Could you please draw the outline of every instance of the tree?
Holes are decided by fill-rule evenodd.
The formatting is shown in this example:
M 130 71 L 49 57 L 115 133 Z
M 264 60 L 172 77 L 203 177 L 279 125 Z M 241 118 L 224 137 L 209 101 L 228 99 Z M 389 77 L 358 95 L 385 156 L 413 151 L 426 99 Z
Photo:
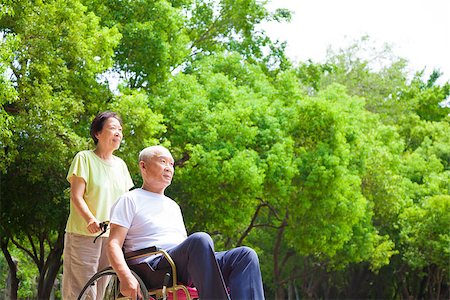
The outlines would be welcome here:
M 2 43 L 0 49 L 0 104 L 0 125 L 2 128 L 0 135 L 0 143 L 1 147 L 0 154 L 0 172 L 4 174 L 9 164 L 17 154 L 17 150 L 12 140 L 13 131 L 12 133 L 14 118 L 6 110 L 17 100 L 17 93 L 12 83 L 7 76 L 7 67 L 12 63 L 14 50 L 18 48 L 18 39 L 13 37 L 9 36 L 2 40 Z M 0 18 L 7 14 L 0 12 Z
M 220 234 L 224 243 L 229 245 L 239 239 L 238 233 L 245 228 L 254 209 L 260 189 L 262 174 L 257 153 L 253 150 L 257 133 L 254 117 L 260 113 L 257 100 L 259 96 L 232 82 L 225 73 L 217 73 L 209 68 L 221 68 L 215 63 L 231 69 L 240 65 L 240 56 L 228 56 L 206 59 L 200 62 L 202 72 L 189 74 L 178 74 L 167 86 L 166 93 L 150 102 L 154 110 L 164 115 L 164 123 L 167 128 L 166 140 L 170 141 L 176 160 L 176 175 L 168 192 L 182 204 L 190 230 L 205 230 Z M 202 206 L 201 210 L 187 209 Z
M 414 76 L 410 84 L 408 85 L 399 92 L 397 102 L 405 102 L 408 104 L 410 111 L 421 117 L 419 118 L 426 121 L 442 121 L 446 119 L 450 113 L 450 106 L 445 103 L 450 94 L 450 83 L 448 82 L 438 86 L 437 81 L 442 74 L 436 70 L 434 70 L 425 82 L 423 78 L 424 76 L 423 71 L 417 72 Z
M 447 194 L 434 196 L 425 199 L 421 204 L 410 207 L 403 212 L 400 218 L 402 227 L 401 240 L 405 247 L 404 257 L 412 271 L 423 272 L 424 275 L 421 281 L 413 290 L 415 291 L 414 297 L 432 298 L 436 297 L 439 298 L 448 296 L 448 272 L 450 256 L 450 252 L 448 246 L 450 242 L 450 236 L 448 231 L 448 227 L 450 223 L 450 196 Z
M 48 299 L 60 267 L 65 223 L 68 211 L 68 195 L 66 189 L 68 185 L 65 179 L 67 166 L 76 149 L 80 148 L 85 139 L 78 136 L 77 132 L 85 133 L 86 119 L 90 119 L 90 112 L 96 111 L 110 97 L 108 87 L 97 82 L 97 76 L 112 65 L 111 56 L 120 36 L 116 30 L 100 27 L 98 18 L 91 14 L 77 1 L 66 2 L 62 1 L 15 1 L 4 4 L 3 9 L 10 13 L 2 15 L 0 26 L 4 46 L 10 47 L 12 53 L 4 66 L 11 75 L 11 79 L 6 82 L 14 87 L 15 96 L 2 101 L 2 114 L 15 121 L 10 130 L 12 134 L 8 147 L 20 151 L 9 164 L 1 179 L 1 227 L 2 241 L 13 245 L 28 254 L 39 270 L 37 293 L 38 299 Z M 7 252 L 9 245 L 1 248 Z
M 2 134 L 2 156 L 2 171 L 6 174 L 1 179 L 2 191 L 2 235 L 8 243 L 4 248 L 9 252 L 12 246 L 21 249 L 31 257 L 39 269 L 38 298 L 47 298 L 61 262 L 62 241 L 68 201 L 66 175 L 66 169 L 74 153 L 90 145 L 87 138 L 89 122 L 98 111 L 110 108 L 115 109 L 131 120 L 128 134 L 147 143 L 154 143 L 152 136 L 162 134 L 166 127 L 159 125 L 162 117 L 147 107 L 147 95 L 138 91 L 122 89 L 123 94 L 115 96 L 108 89 L 106 73 L 114 65 L 115 71 L 125 76 L 128 87 L 156 91 L 159 84 L 164 86 L 172 71 L 177 67 L 190 60 L 189 56 L 200 44 L 213 46 L 218 41 L 228 47 L 239 38 L 234 34 L 245 35 L 248 41 L 253 41 L 254 23 L 265 17 L 263 6 L 255 2 L 228 3 L 219 1 L 223 14 L 212 22 L 216 31 L 205 39 L 196 40 L 197 46 L 188 38 L 202 35 L 201 30 L 196 31 L 195 23 L 206 16 L 215 9 L 217 3 L 193 3 L 177 1 L 170 3 L 164 1 L 140 3 L 133 1 L 117 3 L 113 1 L 84 1 L 85 6 L 79 1 L 66 2 L 55 0 L 51 1 L 8 1 L 3 3 L 0 24 L 2 35 L 2 87 L 1 120 L 6 130 Z M 125 139 L 121 153 L 134 170 L 135 159 L 132 153 L 141 148 L 140 143 Z M 239 13 L 250 16 L 245 19 L 229 19 L 230 11 L 242 8 Z M 20 186 L 30 203 L 25 203 L 24 198 L 15 191 Z M 196 11 L 189 20 L 184 14 L 188 12 L 188 8 Z M 140 115 L 133 120 L 135 107 L 140 109 Z M 241 152 L 241 161 L 252 153 Z M 43 222 L 52 214 L 52 222 Z
M 424 81 L 422 72 L 416 73 L 412 80 L 408 81 L 404 69 L 405 61 L 392 56 L 388 48 L 383 50 L 374 56 L 369 52 L 364 53 L 364 38 L 363 45 L 356 44 L 336 54 L 332 52 L 325 66 L 315 66 L 308 68 L 301 68 L 299 74 L 301 80 L 308 88 L 312 79 L 315 86 L 323 87 L 337 81 L 348 87 L 351 93 L 365 98 L 367 109 L 377 114 L 384 125 L 378 125 L 371 135 L 379 136 L 380 140 L 369 149 L 362 183 L 363 193 L 372 204 L 374 209 L 373 221 L 377 229 L 393 241 L 398 255 L 394 256 L 387 271 L 381 271 L 388 277 L 374 274 L 366 276 L 373 286 L 388 286 L 390 281 L 395 281 L 397 288 L 391 288 L 391 294 L 378 295 L 374 297 L 389 297 L 401 293 L 403 297 L 431 297 L 416 289 L 420 282 L 438 274 L 441 270 L 433 267 L 428 269 L 429 275 L 418 274 L 412 275 L 410 263 L 405 256 L 405 243 L 401 242 L 402 228 L 400 217 L 406 209 L 419 205 L 429 197 L 448 194 L 447 182 L 448 174 L 448 149 L 446 145 L 448 132 L 448 108 L 444 104 L 448 94 L 448 83 L 437 85 L 440 73 L 436 71 L 431 74 L 429 79 Z M 358 277 L 370 273 L 359 270 Z M 447 293 L 448 285 L 444 284 L 442 289 Z M 388 274 L 398 272 L 396 278 Z M 350 297 L 366 297 L 360 295 Z
M 389 257 L 394 254 L 392 241 L 387 237 L 380 234 L 372 222 L 373 212 L 369 201 L 361 192 L 361 178 L 364 173 L 368 159 L 367 153 L 375 143 L 381 142 L 372 138 L 371 133 L 379 124 L 376 118 L 365 111 L 362 99 L 348 96 L 344 87 L 337 85 L 333 85 L 318 93 L 316 97 L 306 98 L 295 106 L 295 116 L 288 127 L 289 136 L 294 140 L 294 162 L 298 172 L 289 185 L 292 190 L 285 214 L 287 225 L 282 233 L 291 250 L 310 261 L 312 270 L 305 268 L 309 264 L 297 265 L 298 278 L 304 278 L 304 283 L 315 268 L 315 263 L 325 264 L 327 270 L 343 268 L 351 263 L 368 262 L 375 270 L 389 263 Z M 308 297 L 318 296 L 316 287 L 305 287 Z M 286 275 L 294 273 L 288 267 Z M 321 279 L 316 279 L 317 285 Z
M 349 42 L 349 46 L 336 50 L 329 47 L 326 60 L 324 64 L 316 64 L 311 61 L 305 63 L 301 63 L 297 68 L 298 75 L 300 80 L 306 89 L 310 89 L 315 92 L 322 90 L 331 84 L 338 83 L 347 87 L 349 94 L 364 98 L 366 102 L 366 109 L 372 112 L 385 114 L 386 118 L 399 116 L 402 109 L 409 109 L 403 103 L 395 102 L 396 97 L 407 84 L 406 60 L 395 55 L 389 45 L 385 44 L 380 47 L 373 42 L 368 36 L 363 36 L 358 40 Z M 397 113 L 393 113 L 393 109 L 397 109 Z
M 253 0 L 232 0 L 199 1 L 183 0 L 162 1 L 146 0 L 141 1 L 91 0 L 83 1 L 102 21 L 104 26 L 118 28 L 123 37 L 116 51 L 115 70 L 130 88 L 142 88 L 152 93 L 157 93 L 156 89 L 164 85 L 171 76 L 189 66 L 191 62 L 202 57 L 221 53 L 225 51 L 241 53 L 248 60 L 262 62 L 270 58 L 287 65 L 284 52 L 279 50 L 284 47 L 270 41 L 264 32 L 258 30 L 257 25 L 265 20 L 274 19 L 278 21 L 289 20 L 291 14 L 286 10 L 270 15 L 266 10 L 264 4 Z M 269 48 L 269 55 L 264 55 L 263 48 Z
M 377 268 L 390 262 L 387 258 L 394 253 L 392 241 L 380 235 L 371 223 L 372 212 L 361 192 L 359 175 L 363 173 L 364 159 L 359 158 L 374 142 L 365 137 L 378 124 L 375 118 L 360 130 L 370 117 L 364 111 L 364 101 L 349 97 L 342 88 L 332 87 L 315 98 L 307 98 L 299 87 L 294 73 L 286 72 L 274 81 L 262 69 L 243 62 L 240 55 L 224 55 L 199 60 L 183 74 L 176 75 L 159 98 L 149 99 L 153 110 L 162 114 L 167 131 L 166 139 L 170 142 L 176 158 L 176 176 L 168 192 L 181 204 L 190 230 L 205 230 L 214 233 L 219 248 L 249 243 L 264 254 L 263 269 L 270 273 L 281 299 L 285 285 L 311 271 L 309 263 L 297 263 L 299 257 L 315 256 L 318 261 L 325 261 L 330 265 L 346 266 L 351 262 L 369 261 Z M 345 249 L 358 249 L 346 256 Z M 261 235 L 269 240 L 261 242 Z M 264 266 L 272 261 L 272 267 Z

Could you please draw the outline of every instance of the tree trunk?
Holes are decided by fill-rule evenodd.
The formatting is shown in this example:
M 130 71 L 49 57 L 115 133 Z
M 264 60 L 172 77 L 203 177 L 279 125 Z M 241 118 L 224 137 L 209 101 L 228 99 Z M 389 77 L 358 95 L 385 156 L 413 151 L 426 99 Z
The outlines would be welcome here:
M 18 296 L 19 279 L 17 277 L 17 262 L 10 254 L 7 247 L 8 243 L 7 239 L 6 241 L 2 239 L 1 244 L 1 248 L 5 258 L 8 264 L 9 270 L 7 285 L 7 299 L 16 300 Z
M 281 256 L 280 258 L 281 252 L 281 245 L 284 233 L 285 226 L 287 225 L 288 213 L 287 211 L 284 219 L 280 227 L 278 228 L 276 241 L 273 249 L 274 277 L 273 279 L 276 292 L 275 296 L 277 300 L 285 299 L 285 295 L 284 286 L 282 283 L 282 273 Z
M 64 232 L 58 234 L 58 238 L 53 248 L 50 252 L 47 258 L 45 265 L 42 269 L 41 273 L 39 277 L 38 288 L 38 299 L 50 299 L 53 287 L 60 268 L 62 264 L 62 256 L 64 244 Z

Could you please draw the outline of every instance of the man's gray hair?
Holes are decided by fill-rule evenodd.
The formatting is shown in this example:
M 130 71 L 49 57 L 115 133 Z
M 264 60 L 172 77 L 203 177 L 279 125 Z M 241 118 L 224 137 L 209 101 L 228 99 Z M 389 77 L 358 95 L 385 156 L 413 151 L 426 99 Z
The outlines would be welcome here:
M 145 161 L 157 155 L 167 151 L 168 153 L 169 151 L 169 150 L 163 146 L 157 145 L 156 146 L 152 146 L 144 148 L 140 153 L 139 156 L 139 161 Z

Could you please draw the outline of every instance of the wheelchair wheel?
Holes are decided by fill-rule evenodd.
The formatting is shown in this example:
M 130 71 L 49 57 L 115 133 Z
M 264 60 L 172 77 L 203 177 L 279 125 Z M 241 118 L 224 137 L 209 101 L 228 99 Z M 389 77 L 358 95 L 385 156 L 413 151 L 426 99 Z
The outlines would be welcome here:
M 98 299 L 111 300 L 120 299 L 120 289 L 119 280 L 117 275 L 115 271 L 110 267 L 96 273 L 86 284 L 79 295 L 78 300 L 94 300 Z M 132 274 L 135 276 L 139 283 L 141 292 L 143 296 L 143 299 L 148 299 L 148 293 L 145 285 L 138 275 L 132 271 Z M 102 287 L 104 288 L 103 297 L 97 297 L 97 293 L 102 293 Z

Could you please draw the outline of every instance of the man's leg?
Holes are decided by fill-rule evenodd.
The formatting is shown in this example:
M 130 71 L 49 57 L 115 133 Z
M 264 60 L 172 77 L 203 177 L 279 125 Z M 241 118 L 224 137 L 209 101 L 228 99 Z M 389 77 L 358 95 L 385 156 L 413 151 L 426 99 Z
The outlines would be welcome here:
M 198 290 L 200 299 L 210 300 L 215 299 L 229 299 L 221 272 L 215 257 L 213 241 L 209 235 L 205 233 L 199 232 L 191 235 L 182 243 L 168 252 L 176 264 L 179 281 L 186 283 L 192 282 Z M 162 258 L 155 268 L 163 268 L 168 266 L 168 262 Z
M 216 257 L 222 272 L 226 285 L 229 287 L 232 300 L 248 300 L 252 299 L 256 300 L 260 300 L 264 299 L 264 294 L 261 274 L 258 257 L 255 251 L 248 247 L 240 247 L 225 251 L 216 253 Z

